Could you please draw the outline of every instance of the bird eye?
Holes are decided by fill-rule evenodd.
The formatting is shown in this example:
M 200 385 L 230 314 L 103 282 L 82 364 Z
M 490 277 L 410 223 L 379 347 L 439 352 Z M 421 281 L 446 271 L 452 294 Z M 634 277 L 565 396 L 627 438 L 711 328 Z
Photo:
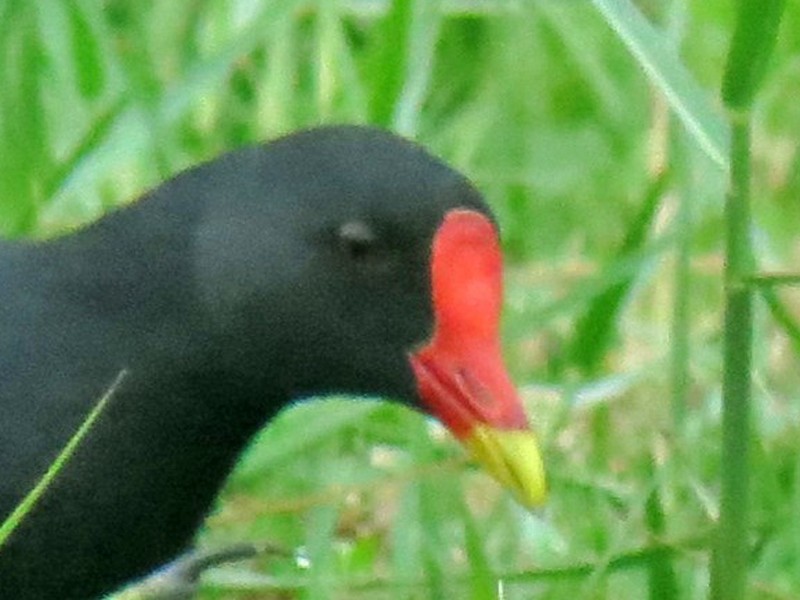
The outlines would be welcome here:
M 374 249 L 376 245 L 377 238 L 371 227 L 362 221 L 350 221 L 342 225 L 338 231 L 338 236 L 340 245 L 344 252 L 351 258 L 355 260 L 360 260 L 370 255 Z

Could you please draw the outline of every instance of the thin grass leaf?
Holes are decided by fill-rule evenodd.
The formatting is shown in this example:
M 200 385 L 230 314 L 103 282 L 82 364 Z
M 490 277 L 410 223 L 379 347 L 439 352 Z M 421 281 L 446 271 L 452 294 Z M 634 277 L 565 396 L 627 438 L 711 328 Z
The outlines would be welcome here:
M 419 516 L 422 529 L 421 550 L 424 572 L 429 591 L 429 597 L 433 600 L 444 600 L 451 597 L 448 591 L 449 576 L 446 561 L 448 554 L 448 547 L 441 508 L 450 495 L 449 482 L 445 480 L 433 481 L 429 479 L 423 479 L 418 487 L 419 497 Z M 419 435 L 415 436 L 413 451 L 416 459 L 426 461 L 432 458 L 429 438 L 424 430 L 420 430 Z
M 588 306 L 609 288 L 623 283 L 641 272 L 644 263 L 662 255 L 674 247 L 675 239 L 674 234 L 665 234 L 659 238 L 651 240 L 639 250 L 612 262 L 599 275 L 582 282 L 567 294 L 542 306 L 530 302 L 530 295 L 524 289 L 518 290 L 519 296 L 514 295 L 515 290 L 510 291 L 510 302 L 516 305 L 517 319 L 527 323 L 528 327 L 526 332 L 519 329 L 504 331 L 504 339 L 514 342 L 536 330 L 536 324 L 545 323 L 562 316 L 575 314 L 585 306 Z
M 278 23 L 271 39 L 266 40 L 267 59 L 262 71 L 258 75 L 256 103 L 257 129 L 267 136 L 272 137 L 283 131 L 286 126 L 294 123 L 293 106 L 300 101 L 296 97 L 296 84 L 298 65 L 298 48 L 296 28 L 294 21 L 282 18 Z
M 126 99 L 120 97 L 97 115 L 92 128 L 88 130 L 83 138 L 67 157 L 61 160 L 50 174 L 44 186 L 44 197 L 52 198 L 65 184 L 70 175 L 76 172 L 80 164 L 96 153 L 110 134 L 113 127 L 117 124 L 118 120 L 127 108 Z
M 592 4 L 603 16 L 611 28 L 615 31 L 653 83 L 665 96 L 670 105 L 698 145 L 723 170 L 729 169 L 728 157 L 729 151 L 729 128 L 715 108 L 709 95 L 694 79 L 675 52 L 674 47 L 667 38 L 667 34 L 657 31 L 631 0 L 592 0 Z
M 413 20 L 409 27 L 408 50 L 408 57 L 405 64 L 406 70 L 402 92 L 397 100 L 393 118 L 393 129 L 406 136 L 415 137 L 418 130 L 421 107 L 427 94 L 435 61 L 436 44 L 439 36 L 442 17 L 438 9 L 440 3 L 421 0 L 414 1 Z
M 604 111 L 616 119 L 628 119 L 630 115 L 627 109 L 629 104 L 625 99 L 625 91 L 618 83 L 619 74 L 615 72 L 613 63 L 609 64 L 604 53 L 602 40 L 592 36 L 586 36 L 586 25 L 578 17 L 581 13 L 575 10 L 575 3 L 558 0 L 541 0 L 535 3 L 537 11 L 543 15 L 560 34 L 560 38 L 581 75 L 597 96 Z
M 674 430 L 679 436 L 687 420 L 690 374 L 691 346 L 691 333 L 692 323 L 690 307 L 692 286 L 691 257 L 694 211 L 693 207 L 696 188 L 693 178 L 695 172 L 689 138 L 685 130 L 671 127 L 670 144 L 673 168 L 678 183 L 676 191 L 678 207 L 675 221 L 676 237 L 676 252 L 673 281 L 674 289 L 672 304 L 671 345 L 670 359 L 671 403 Z
M 618 335 L 621 313 L 639 273 L 635 271 L 626 278 L 616 282 L 605 289 L 590 303 L 586 311 L 577 323 L 569 352 L 570 359 L 587 375 L 595 374 L 609 348 Z M 631 223 L 617 258 L 622 259 L 640 251 L 646 240 L 669 180 L 668 173 L 662 173 L 651 184 L 646 194 L 640 210 Z
M 82 96 L 89 100 L 96 99 L 101 93 L 105 85 L 105 76 L 100 45 L 97 34 L 92 28 L 77 2 L 72 2 L 67 4 L 69 16 L 73 57 L 77 73 L 78 88 Z
M 661 369 L 661 365 L 656 363 L 639 370 L 634 370 L 616 373 L 601 378 L 582 380 L 579 385 L 568 383 L 560 385 L 526 385 L 521 388 L 526 394 L 552 394 L 563 398 L 572 407 L 586 410 L 596 405 L 608 403 L 620 398 L 631 391 L 635 386 L 648 378 Z
M 322 0 L 317 3 L 315 33 L 314 37 L 316 49 L 315 64 L 316 110 L 321 123 L 331 122 L 334 111 L 334 104 L 338 87 L 338 68 L 342 51 L 342 46 L 338 28 L 338 3 Z
M 470 585 L 470 600 L 496 600 L 496 579 L 490 565 L 489 558 L 484 547 L 485 539 L 479 530 L 478 525 L 470 512 L 469 508 L 465 502 L 459 502 L 461 518 L 464 524 L 465 540 L 465 548 L 471 576 Z
M 708 531 L 702 531 L 683 538 L 648 544 L 622 551 L 614 554 L 606 560 L 577 562 L 560 567 L 534 569 L 515 572 L 498 572 L 497 576 L 502 579 L 507 585 L 551 581 L 581 580 L 598 572 L 615 573 L 632 569 L 640 570 L 645 567 L 653 558 L 666 552 L 674 553 L 702 549 L 706 546 L 709 536 Z
M 800 274 L 790 273 L 757 273 L 757 274 L 746 277 L 746 281 L 753 286 L 757 288 L 765 288 L 779 286 L 795 286 L 800 285 Z
M 777 40 L 779 27 L 785 6 L 785 0 L 739 0 L 736 25 L 722 84 L 722 98 L 728 107 L 735 110 L 745 110 L 749 108 L 766 73 L 768 64 Z
M 48 468 L 44 474 L 29 493 L 0 526 L 0 548 L 33 508 L 63 467 L 65 466 L 102 413 L 109 401 L 117 391 L 127 375 L 127 371 L 123 370 L 117 376 L 108 389 L 96 404 L 78 429 Z
M 0 231 L 7 235 L 16 235 L 29 231 L 36 219 L 36 214 L 41 198 L 40 190 L 37 185 L 38 177 L 50 171 L 52 154 L 45 118 L 46 113 L 42 95 L 43 67 L 45 63 L 44 50 L 38 35 L 35 10 L 28 6 L 18 7 L 15 16 L 16 27 L 9 29 L 5 38 L 0 40 L 5 54 L 0 68 L 3 92 L 0 96 L 0 222 Z
M 679 588 L 671 551 L 666 550 L 662 553 L 655 553 L 652 558 L 647 568 L 649 600 L 675 600 L 680 598 Z M 660 492 L 657 484 L 647 497 L 645 508 L 646 525 L 649 532 L 655 539 L 663 539 L 666 533 L 667 525 Z
M 759 289 L 760 294 L 765 301 L 770 311 L 771 316 L 782 329 L 789 339 L 796 355 L 800 356 L 800 325 L 772 288 L 764 287 Z
M 366 68 L 366 77 L 371 83 L 371 91 L 369 99 L 369 108 L 370 122 L 387 127 L 391 124 L 397 100 L 402 90 L 407 68 L 406 60 L 409 55 L 408 41 L 413 13 L 413 0 L 392 0 L 390 9 L 375 28 L 373 45 L 375 49 L 371 54 L 371 59 Z
M 336 529 L 340 510 L 338 506 L 319 506 L 312 509 L 307 520 L 307 548 L 310 564 L 314 567 L 310 571 L 307 593 L 312 598 L 324 598 L 328 597 L 330 581 L 336 579 L 337 571 L 335 547 Z
M 422 563 L 424 570 L 426 586 L 428 589 L 428 593 L 430 600 L 447 600 L 450 596 L 447 585 L 448 579 L 442 564 L 442 556 L 441 551 L 444 545 L 440 543 L 436 529 L 432 531 L 426 528 L 426 535 L 422 547 Z M 426 501 L 425 497 L 426 493 L 423 491 L 422 503 Z M 425 510 L 423 506 L 422 516 L 425 518 Z M 428 520 L 428 525 L 433 524 Z
M 411 582 L 417 580 L 423 569 L 421 550 L 423 531 L 421 526 L 419 481 L 411 481 L 402 491 L 396 515 L 391 527 L 390 539 L 392 551 L 391 555 L 392 569 L 396 578 L 403 582 Z

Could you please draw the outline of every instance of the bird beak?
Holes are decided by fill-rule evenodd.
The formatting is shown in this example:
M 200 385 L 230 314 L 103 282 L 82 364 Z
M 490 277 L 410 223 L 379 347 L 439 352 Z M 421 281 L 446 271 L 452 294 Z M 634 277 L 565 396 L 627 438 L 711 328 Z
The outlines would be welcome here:
M 499 317 L 502 300 L 502 260 L 495 228 L 484 215 L 470 210 L 454 210 L 447 214 L 434 239 L 431 262 L 435 329 L 431 342 L 409 356 L 420 396 L 426 408 L 444 423 L 488 472 L 513 493 L 517 500 L 526 507 L 533 507 L 545 502 L 546 488 L 543 462 L 535 436 L 529 425 L 520 400 L 504 366 L 499 340 Z
M 500 483 L 509 490 L 522 505 L 531 508 L 543 504 L 546 498 L 546 488 L 544 468 L 536 438 L 531 430 L 504 430 L 482 425 L 476 425 L 471 436 L 464 441 L 466 447 L 470 450 L 473 457 Z
M 483 468 L 512 493 L 521 504 L 527 507 L 538 506 L 544 502 L 546 491 L 544 468 L 536 437 L 529 427 L 519 399 L 510 383 L 503 366 L 485 353 L 468 353 L 454 356 L 442 347 L 432 344 L 410 356 L 420 394 L 429 410 L 447 426 Z

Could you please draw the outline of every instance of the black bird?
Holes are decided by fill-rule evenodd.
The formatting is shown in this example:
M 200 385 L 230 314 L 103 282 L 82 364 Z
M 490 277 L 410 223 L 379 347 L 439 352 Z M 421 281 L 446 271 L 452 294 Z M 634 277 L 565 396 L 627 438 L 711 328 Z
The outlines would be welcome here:
M 544 478 L 538 450 L 501 359 L 497 328 L 501 296 L 501 261 L 494 222 L 478 191 L 463 177 L 414 144 L 373 128 L 341 126 L 304 131 L 261 146 L 234 152 L 180 174 L 133 203 L 80 230 L 46 242 L 0 242 L 0 522 L 6 517 L 38 480 L 121 370 L 129 373 L 95 425 L 36 506 L 0 550 L 0 598 L 69 600 L 95 597 L 153 569 L 185 550 L 238 456 L 254 434 L 290 401 L 333 392 L 385 396 L 438 417 L 521 502 L 531 506 L 544 498 Z

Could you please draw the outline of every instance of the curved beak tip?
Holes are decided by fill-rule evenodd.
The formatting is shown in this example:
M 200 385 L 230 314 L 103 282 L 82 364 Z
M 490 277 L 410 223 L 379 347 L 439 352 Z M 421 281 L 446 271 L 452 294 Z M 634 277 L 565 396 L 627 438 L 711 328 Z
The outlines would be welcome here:
M 476 460 L 500 483 L 511 492 L 520 503 L 527 508 L 534 508 L 540 506 L 545 502 L 547 493 L 544 466 L 538 444 L 532 430 L 508 430 L 496 428 L 480 424 L 462 441 Z

